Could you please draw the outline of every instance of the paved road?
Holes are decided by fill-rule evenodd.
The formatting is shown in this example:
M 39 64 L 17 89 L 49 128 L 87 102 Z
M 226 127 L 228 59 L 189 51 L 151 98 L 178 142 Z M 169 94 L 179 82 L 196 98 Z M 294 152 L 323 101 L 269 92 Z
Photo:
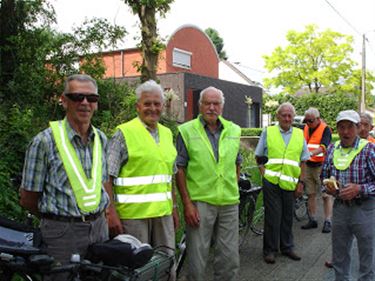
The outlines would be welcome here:
M 281 255 L 276 256 L 276 263 L 272 265 L 264 263 L 262 256 L 262 236 L 250 235 L 246 245 L 240 249 L 241 264 L 239 280 L 244 281 L 334 281 L 334 274 L 332 269 L 329 269 L 324 266 L 325 261 L 330 259 L 331 255 L 331 234 L 324 234 L 321 232 L 322 222 L 321 213 L 319 219 L 319 228 L 311 230 L 303 230 L 300 228 L 306 221 L 299 222 L 295 220 L 294 225 L 295 250 L 302 257 L 302 261 L 293 261 Z M 352 261 L 352 271 L 354 276 L 357 276 L 358 268 L 358 258 L 356 247 L 353 252 Z M 207 280 L 212 280 L 212 262 L 210 262 L 208 269 Z M 185 280 L 183 277 L 181 280 Z

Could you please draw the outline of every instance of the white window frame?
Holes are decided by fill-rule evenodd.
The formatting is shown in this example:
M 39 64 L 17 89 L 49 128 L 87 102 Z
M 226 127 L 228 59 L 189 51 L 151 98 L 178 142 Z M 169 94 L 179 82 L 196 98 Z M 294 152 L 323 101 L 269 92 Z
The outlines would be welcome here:
M 191 62 L 192 52 L 189 52 L 181 49 L 175 48 L 173 49 L 172 58 L 172 62 L 173 66 L 187 69 L 191 69 Z M 185 59 L 189 58 L 189 62 L 180 60 L 179 59 L 175 54 L 179 54 L 183 56 Z M 187 56 L 184 56 L 185 55 Z

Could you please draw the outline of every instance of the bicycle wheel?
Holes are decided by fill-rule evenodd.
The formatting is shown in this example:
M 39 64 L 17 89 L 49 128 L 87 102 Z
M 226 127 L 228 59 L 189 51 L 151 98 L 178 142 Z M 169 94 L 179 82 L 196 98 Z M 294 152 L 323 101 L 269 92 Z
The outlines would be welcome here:
M 264 229 L 263 231 L 264 221 L 264 206 L 260 206 L 256 211 L 255 209 L 250 226 L 251 231 L 255 234 L 259 235 L 263 235 Z
M 248 238 L 248 234 L 250 229 L 251 219 L 255 209 L 255 203 L 252 197 L 250 196 L 246 196 L 245 198 L 241 199 L 239 206 L 239 245 L 240 247 L 244 245 Z
M 186 256 L 186 235 L 184 232 L 183 235 L 181 237 L 180 241 L 177 246 L 177 249 L 176 254 L 177 252 L 176 259 L 176 277 L 178 277 L 182 270 L 183 266 Z
M 294 215 L 297 221 L 301 221 L 307 219 L 308 217 L 307 198 L 305 195 L 301 197 L 296 199 L 295 204 Z

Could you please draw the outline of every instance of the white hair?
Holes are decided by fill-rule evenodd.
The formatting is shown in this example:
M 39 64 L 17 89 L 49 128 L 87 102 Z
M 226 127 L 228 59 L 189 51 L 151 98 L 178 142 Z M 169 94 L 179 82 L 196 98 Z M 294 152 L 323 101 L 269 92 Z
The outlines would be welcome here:
M 311 115 L 315 117 L 316 118 L 320 118 L 320 114 L 318 110 L 319 109 L 313 108 L 315 107 L 311 107 L 305 111 L 305 116 L 307 115 Z
M 223 92 L 219 89 L 216 88 L 212 86 L 206 88 L 200 92 L 199 105 L 203 104 L 202 103 L 203 97 L 206 93 L 210 91 L 214 91 L 218 93 L 220 97 L 221 101 L 221 105 L 224 106 L 225 100 Z
M 287 108 L 289 108 L 292 112 L 294 116 L 296 115 L 294 106 L 289 102 L 285 102 L 281 104 L 276 111 L 276 114 L 279 114 L 280 113 L 282 109 Z
M 164 101 L 164 93 L 162 87 L 157 83 L 153 80 L 149 80 L 141 84 L 137 87 L 135 91 L 136 95 L 137 103 L 141 98 L 142 94 L 146 92 L 156 92 L 160 94 L 162 101 Z

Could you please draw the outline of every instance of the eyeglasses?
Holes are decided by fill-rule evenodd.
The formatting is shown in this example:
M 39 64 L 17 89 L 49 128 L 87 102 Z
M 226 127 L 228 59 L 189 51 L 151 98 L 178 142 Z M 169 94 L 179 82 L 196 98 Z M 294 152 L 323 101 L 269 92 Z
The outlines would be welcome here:
M 65 96 L 69 98 L 71 101 L 76 102 L 82 102 L 86 97 L 86 100 L 90 103 L 94 103 L 98 102 L 99 98 L 99 95 L 95 94 L 91 94 L 75 93 L 66 93 Z
M 313 119 L 305 119 L 305 122 L 308 123 L 312 123 L 317 119 L 315 118 Z

